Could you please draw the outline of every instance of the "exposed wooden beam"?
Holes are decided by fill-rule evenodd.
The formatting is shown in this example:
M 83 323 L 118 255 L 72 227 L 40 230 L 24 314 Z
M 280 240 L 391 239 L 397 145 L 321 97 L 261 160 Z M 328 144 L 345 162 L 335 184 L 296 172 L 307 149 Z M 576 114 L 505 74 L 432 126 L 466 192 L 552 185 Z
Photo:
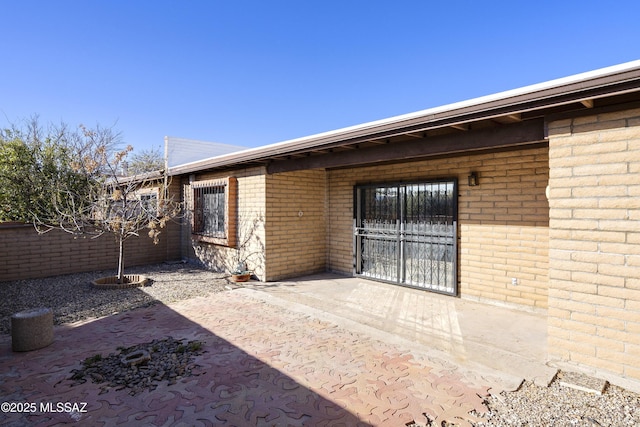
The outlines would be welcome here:
M 452 125 L 449 127 L 462 131 L 467 131 L 470 129 L 470 125 L 468 124 L 458 124 L 454 125 Z
M 492 120 L 495 122 L 502 123 L 500 124 L 514 123 L 521 122 L 522 118 L 521 114 L 517 113 L 519 114 L 512 114 L 496 117 Z
M 587 108 L 593 108 L 594 106 L 594 100 L 592 99 L 589 99 L 581 101 L 581 104 Z
M 418 134 L 420 133 L 406 133 L 405 135 L 410 137 L 417 138 L 423 138 L 425 137 L 424 133 Z
M 536 143 L 544 140 L 544 122 L 541 118 L 528 121 L 462 133 L 450 134 L 388 144 L 380 145 L 332 154 L 324 154 L 293 160 L 281 160 L 270 163 L 267 168 L 268 174 L 308 169 L 341 167 L 365 165 L 394 161 L 407 161 L 434 156 L 508 147 Z

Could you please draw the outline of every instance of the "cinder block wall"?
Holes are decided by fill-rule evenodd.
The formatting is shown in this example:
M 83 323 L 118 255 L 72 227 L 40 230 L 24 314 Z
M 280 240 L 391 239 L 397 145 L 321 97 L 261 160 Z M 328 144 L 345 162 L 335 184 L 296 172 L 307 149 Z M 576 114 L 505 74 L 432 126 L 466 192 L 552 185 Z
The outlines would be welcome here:
M 193 179 L 197 181 L 220 179 L 232 176 L 237 179 L 237 195 L 236 206 L 229 219 L 231 223 L 235 223 L 237 217 L 238 239 L 242 241 L 246 235 L 250 238 L 246 249 L 251 255 L 247 261 L 248 267 L 261 280 L 265 280 L 265 259 L 264 255 L 265 239 L 265 179 L 264 168 L 259 167 L 225 172 L 194 174 Z M 182 228 L 181 252 L 183 257 L 198 262 L 215 271 L 226 272 L 235 267 L 235 260 L 236 248 L 210 243 L 196 241 L 192 238 L 191 229 L 191 210 L 193 206 L 193 193 L 188 176 L 183 176 L 182 181 L 182 192 L 185 202 L 185 217 Z
M 550 281 L 549 298 L 549 353 L 551 358 L 605 372 L 608 377 L 612 374 L 623 380 L 640 380 L 640 109 L 558 121 L 549 124 L 550 155 L 550 239 L 549 268 Z
M 308 170 L 270 175 L 266 177 L 266 281 L 278 280 L 326 270 L 326 172 L 322 170 Z
M 85 237 L 75 238 L 71 235 L 59 230 L 53 230 L 41 236 L 29 225 L 0 225 L 0 281 L 19 280 L 101 270 L 116 270 L 118 265 L 118 247 L 112 235 L 108 234 L 96 239 Z M 125 242 L 125 274 L 128 267 L 151 264 L 180 259 L 180 251 L 177 245 L 167 245 L 168 241 L 175 239 L 175 234 L 179 232 L 179 227 L 174 222 L 161 232 L 157 246 L 144 232 L 140 237 L 132 237 Z
M 118 265 L 118 247 L 113 235 L 107 233 L 99 238 L 77 237 L 59 230 L 53 230 L 40 236 L 31 225 L 13 224 L 0 224 L 0 281 L 18 280 L 36 278 L 100 270 L 116 270 Z M 168 223 L 161 231 L 158 244 L 154 244 L 152 239 L 148 237 L 146 231 L 142 231 L 140 237 L 132 237 L 125 241 L 125 274 L 128 267 L 159 263 L 166 261 L 180 260 L 181 255 L 180 248 L 181 218 L 177 218 Z M 176 181 L 170 184 L 169 193 L 175 200 L 180 201 L 180 182 Z
M 353 270 L 353 186 L 357 184 L 385 182 L 425 180 L 439 178 L 457 178 L 459 198 L 459 271 L 460 293 L 463 298 L 481 300 L 497 304 L 543 310 L 547 308 L 548 268 L 548 204 L 545 194 L 548 178 L 548 148 L 537 148 L 390 165 L 334 170 L 328 172 L 328 266 L 331 270 L 351 274 Z M 479 174 L 479 186 L 469 187 L 467 177 L 472 170 Z M 518 285 L 512 286 L 512 278 L 518 279 Z

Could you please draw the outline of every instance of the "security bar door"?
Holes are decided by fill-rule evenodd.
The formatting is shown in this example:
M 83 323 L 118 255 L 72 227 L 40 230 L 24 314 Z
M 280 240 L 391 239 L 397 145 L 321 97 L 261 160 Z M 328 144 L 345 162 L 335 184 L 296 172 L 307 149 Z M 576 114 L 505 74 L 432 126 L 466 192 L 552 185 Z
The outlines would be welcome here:
M 365 277 L 452 295 L 457 294 L 457 200 L 456 182 L 452 180 L 417 183 L 408 183 L 367 186 L 356 186 L 355 191 L 355 273 Z

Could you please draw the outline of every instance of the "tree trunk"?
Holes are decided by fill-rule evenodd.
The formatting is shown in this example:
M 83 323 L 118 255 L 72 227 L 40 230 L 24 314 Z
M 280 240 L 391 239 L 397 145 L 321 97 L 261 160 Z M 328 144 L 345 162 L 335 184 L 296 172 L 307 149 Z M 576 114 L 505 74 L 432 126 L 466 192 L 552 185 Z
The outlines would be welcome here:
M 124 275 L 124 240 L 121 236 L 118 240 L 119 246 L 118 268 L 117 276 L 118 278 L 118 284 L 122 284 L 123 283 Z

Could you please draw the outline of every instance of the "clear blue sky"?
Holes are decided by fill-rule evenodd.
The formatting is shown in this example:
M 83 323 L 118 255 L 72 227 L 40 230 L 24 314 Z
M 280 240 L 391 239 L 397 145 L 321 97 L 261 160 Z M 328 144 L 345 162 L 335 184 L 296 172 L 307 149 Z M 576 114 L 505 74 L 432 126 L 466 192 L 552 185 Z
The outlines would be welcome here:
M 225 0 L 150 0 L 0 0 L 1 29 L 0 46 L 0 127 L 38 114 L 42 122 L 112 126 L 123 133 L 124 141 L 139 150 L 162 146 L 164 135 L 254 147 L 429 108 L 634 60 L 640 58 L 640 4 L 637 0 L 609 1 L 477 1 Z

